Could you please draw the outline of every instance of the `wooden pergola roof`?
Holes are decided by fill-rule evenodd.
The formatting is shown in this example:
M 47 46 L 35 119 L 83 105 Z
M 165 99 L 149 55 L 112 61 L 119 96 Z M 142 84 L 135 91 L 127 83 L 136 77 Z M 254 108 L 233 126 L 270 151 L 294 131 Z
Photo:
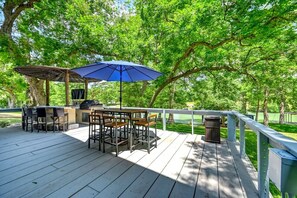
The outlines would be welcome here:
M 50 66 L 18 66 L 20 67 L 15 67 L 14 70 L 19 73 L 27 76 L 37 78 L 42 80 L 46 80 L 46 105 L 49 105 L 49 98 L 50 90 L 49 81 L 65 82 L 65 93 L 66 95 L 65 104 L 67 107 L 70 103 L 69 92 L 69 82 L 84 83 L 85 83 L 85 99 L 87 99 L 88 87 L 88 82 L 97 82 L 101 80 L 99 80 L 91 78 L 84 78 L 82 77 L 78 74 L 67 68 L 54 67 Z
M 78 74 L 67 68 L 54 67 L 50 66 L 18 66 L 20 67 L 15 67 L 14 70 L 19 73 L 28 76 L 33 77 L 44 80 L 54 81 L 61 82 L 65 82 L 66 80 L 65 78 L 67 71 L 69 75 L 69 82 L 73 82 L 84 83 L 86 79 L 89 82 L 95 82 L 100 80 L 89 78 L 84 78 L 82 77 Z

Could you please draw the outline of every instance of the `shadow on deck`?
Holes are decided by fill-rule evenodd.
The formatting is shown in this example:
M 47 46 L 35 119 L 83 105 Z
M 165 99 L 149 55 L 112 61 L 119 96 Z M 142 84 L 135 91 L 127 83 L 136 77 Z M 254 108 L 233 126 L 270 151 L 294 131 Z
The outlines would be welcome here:
M 222 140 L 222 144 L 215 144 L 204 142 L 202 136 L 158 130 L 158 148 L 153 149 L 149 155 L 144 148 L 139 147 L 131 153 L 127 150 L 127 146 L 122 147 L 118 158 L 114 156 L 113 148 L 108 148 L 105 154 L 98 150 L 98 143 L 92 143 L 91 149 L 87 149 L 88 128 L 84 127 L 63 133 L 23 132 L 20 127 L 0 129 L 0 197 L 7 197 L 85 197 L 196 197 L 257 197 L 258 193 L 255 187 L 256 181 L 256 175 L 254 169 L 247 159 L 240 159 L 237 144 Z

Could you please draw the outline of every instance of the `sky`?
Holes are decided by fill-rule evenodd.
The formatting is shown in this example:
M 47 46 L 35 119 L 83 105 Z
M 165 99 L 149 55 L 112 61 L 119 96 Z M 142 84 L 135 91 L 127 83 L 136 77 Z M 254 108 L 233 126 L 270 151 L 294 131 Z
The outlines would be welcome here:
M 1 8 L 0 13 L 0 25 L 2 25 L 4 18 L 4 16 Z M 0 6 L 2 9 L 4 2 L 2 0 L 0 0 Z

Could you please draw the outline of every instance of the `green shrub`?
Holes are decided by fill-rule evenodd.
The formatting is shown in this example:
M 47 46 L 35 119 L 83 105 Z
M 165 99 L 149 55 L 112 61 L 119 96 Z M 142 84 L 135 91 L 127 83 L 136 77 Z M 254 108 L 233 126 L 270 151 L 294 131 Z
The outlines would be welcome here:
M 0 121 L 0 128 L 3 128 L 9 126 L 11 124 L 7 121 Z

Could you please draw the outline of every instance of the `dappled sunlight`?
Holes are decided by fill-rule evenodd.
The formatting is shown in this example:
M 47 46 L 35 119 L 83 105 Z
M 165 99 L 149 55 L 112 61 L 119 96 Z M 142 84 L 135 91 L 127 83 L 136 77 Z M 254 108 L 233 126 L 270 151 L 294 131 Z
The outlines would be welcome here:
M 76 139 L 83 142 L 87 142 L 88 140 L 88 127 L 84 126 L 85 127 L 80 127 L 76 129 L 74 129 L 67 131 L 66 131 L 62 133 L 68 136 Z
M 12 146 L 16 140 L 19 144 L 9 147 L 1 146 L 0 175 L 3 179 L 0 184 L 1 191 L 0 196 L 10 196 L 41 197 L 49 195 L 53 197 L 62 196 L 66 197 L 73 196 L 82 196 L 86 193 L 92 197 L 115 197 L 120 196 L 133 197 L 175 197 L 214 196 L 241 197 L 244 193 L 242 185 L 239 181 L 246 178 L 241 178 L 234 165 L 234 160 L 225 141 L 220 144 L 207 143 L 202 140 L 202 136 L 158 130 L 158 147 L 152 149 L 149 155 L 145 144 L 137 146 L 131 154 L 126 145 L 121 146 L 119 156 L 115 157 L 114 147 L 107 147 L 105 154 L 98 150 L 98 142 L 91 141 L 91 149 L 87 149 L 88 127 L 83 127 L 62 133 L 52 133 L 22 132 L 20 127 L 16 130 L 10 130 L 8 138 L 0 140 L 1 141 L 11 142 Z

